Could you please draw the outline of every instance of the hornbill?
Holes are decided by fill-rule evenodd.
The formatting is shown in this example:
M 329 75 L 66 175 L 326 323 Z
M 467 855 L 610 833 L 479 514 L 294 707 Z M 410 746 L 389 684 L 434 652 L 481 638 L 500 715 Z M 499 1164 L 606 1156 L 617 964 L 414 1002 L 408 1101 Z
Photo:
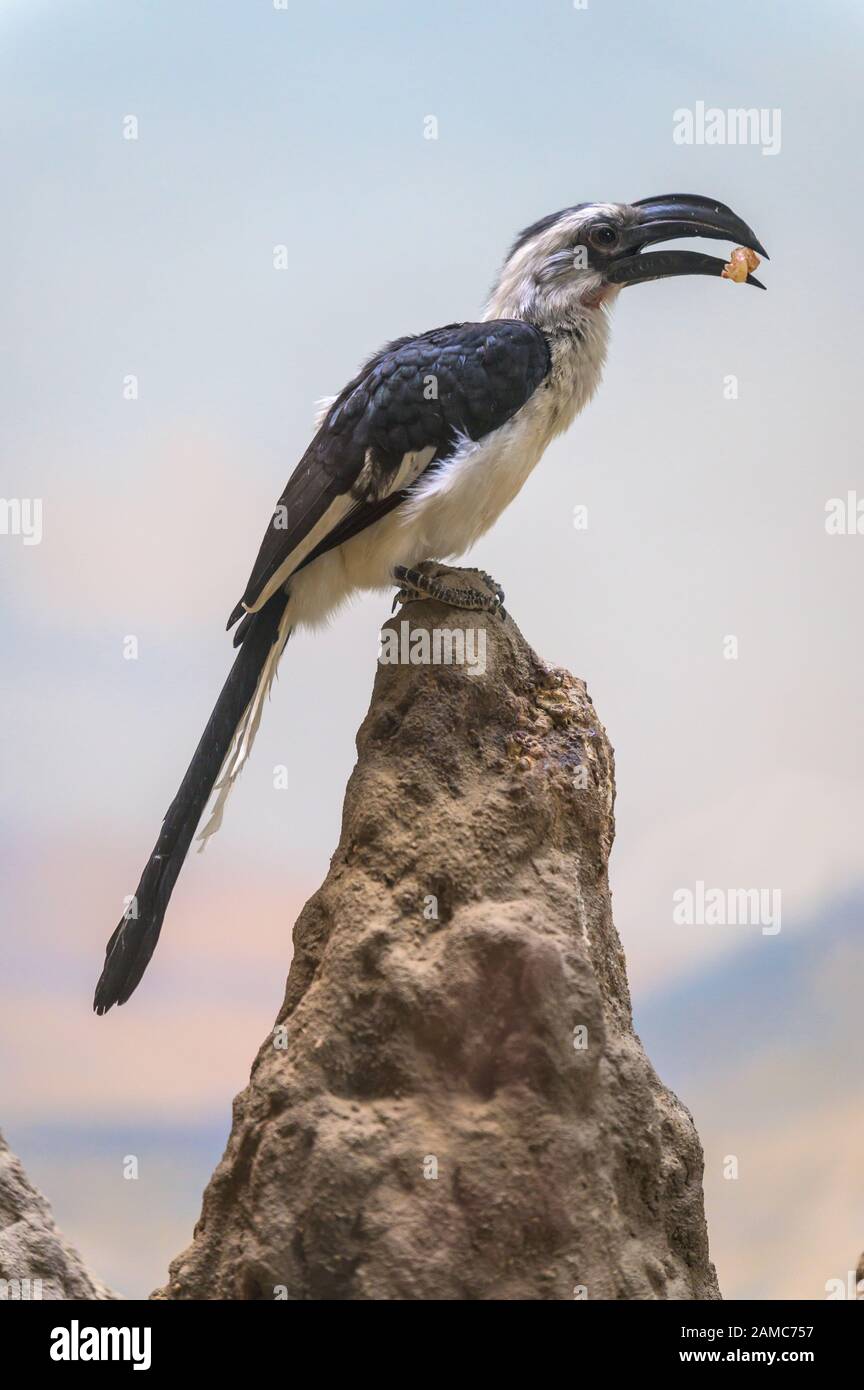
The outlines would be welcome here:
M 401 599 L 437 598 L 459 607 L 501 612 L 502 591 L 479 570 L 480 583 L 456 588 L 443 584 L 438 563 L 459 556 L 488 530 L 519 490 L 553 438 L 566 429 L 599 385 L 607 347 L 609 309 L 623 287 L 677 275 L 721 275 L 723 260 L 690 249 L 644 249 L 682 236 L 726 239 L 767 254 L 748 226 L 725 205 L 702 196 L 671 194 L 628 203 L 582 203 L 538 220 L 516 238 L 480 321 L 454 324 L 395 340 L 371 357 L 318 417 L 317 431 L 277 502 L 244 594 L 228 619 L 239 650 L 131 901 L 109 941 L 93 1004 L 98 1015 L 130 999 L 154 950 L 174 885 L 214 786 L 216 803 L 201 840 L 218 828 L 226 797 L 248 755 L 284 647 L 294 628 L 320 624 L 355 591 L 397 587 Z M 750 274 L 747 283 L 765 288 Z

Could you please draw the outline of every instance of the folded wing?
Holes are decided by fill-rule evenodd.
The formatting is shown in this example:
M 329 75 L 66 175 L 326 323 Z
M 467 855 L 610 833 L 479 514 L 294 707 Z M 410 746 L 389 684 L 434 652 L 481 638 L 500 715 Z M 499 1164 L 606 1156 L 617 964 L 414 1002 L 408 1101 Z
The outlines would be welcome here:
M 452 325 L 391 343 L 367 363 L 330 406 L 319 429 L 279 499 L 242 598 L 229 619 L 229 628 L 244 612 L 255 612 L 305 563 L 371 524 L 403 499 L 422 472 L 447 455 L 460 435 L 477 441 L 513 416 L 541 384 L 551 368 L 548 338 L 536 327 L 516 319 Z

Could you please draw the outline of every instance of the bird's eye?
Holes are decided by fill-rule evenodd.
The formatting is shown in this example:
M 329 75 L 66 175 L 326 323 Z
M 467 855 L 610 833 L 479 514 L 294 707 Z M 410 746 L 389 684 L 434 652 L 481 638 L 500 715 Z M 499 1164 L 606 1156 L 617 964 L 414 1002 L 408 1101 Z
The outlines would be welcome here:
M 618 242 L 619 234 L 616 228 L 609 224 L 600 224 L 592 229 L 589 236 L 591 242 L 596 248 L 608 249 L 612 247 Z

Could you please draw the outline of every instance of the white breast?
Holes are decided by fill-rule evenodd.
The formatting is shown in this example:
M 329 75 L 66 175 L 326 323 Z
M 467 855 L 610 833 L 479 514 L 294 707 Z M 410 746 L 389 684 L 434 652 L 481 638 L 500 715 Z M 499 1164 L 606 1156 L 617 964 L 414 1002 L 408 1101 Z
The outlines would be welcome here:
M 477 442 L 463 439 L 449 458 L 421 478 L 406 501 L 387 516 L 318 559 L 290 580 L 292 626 L 315 626 L 326 620 L 354 591 L 392 588 L 394 565 L 413 565 L 425 559 L 451 560 L 460 556 L 489 529 L 516 495 L 554 437 L 568 427 L 599 385 L 606 348 L 606 315 L 592 314 L 582 339 L 564 338 L 553 344 L 553 366 L 546 381 L 508 423 Z

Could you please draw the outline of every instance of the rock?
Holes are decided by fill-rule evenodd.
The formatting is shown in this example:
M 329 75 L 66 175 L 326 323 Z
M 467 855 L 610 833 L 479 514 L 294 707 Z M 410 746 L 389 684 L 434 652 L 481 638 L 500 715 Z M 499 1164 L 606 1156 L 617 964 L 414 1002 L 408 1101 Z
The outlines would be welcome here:
M 57 1228 L 47 1201 L 31 1184 L 20 1162 L 0 1135 L 0 1301 L 25 1299 L 62 1300 L 109 1300 L 117 1297 L 87 1271 L 79 1255 L 65 1240 Z
M 611 915 L 607 866 L 613 838 L 613 753 L 581 680 L 542 665 L 511 622 L 427 603 L 408 603 L 384 631 L 429 643 L 434 628 L 476 638 L 474 672 L 465 664 L 380 664 L 346 795 L 341 838 L 325 881 L 295 923 L 294 956 L 277 1025 L 259 1050 L 247 1089 L 236 1099 L 229 1145 L 206 1190 L 192 1245 L 171 1264 L 169 1284 L 154 1296 L 173 1299 L 409 1300 L 718 1299 L 720 1293 L 709 1257 L 701 1187 L 702 1153 L 691 1115 L 659 1081 L 633 1031 L 624 957 Z

